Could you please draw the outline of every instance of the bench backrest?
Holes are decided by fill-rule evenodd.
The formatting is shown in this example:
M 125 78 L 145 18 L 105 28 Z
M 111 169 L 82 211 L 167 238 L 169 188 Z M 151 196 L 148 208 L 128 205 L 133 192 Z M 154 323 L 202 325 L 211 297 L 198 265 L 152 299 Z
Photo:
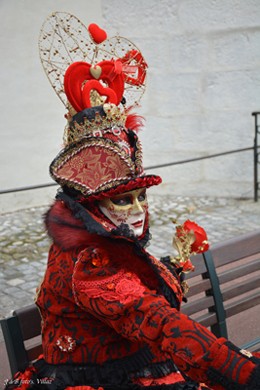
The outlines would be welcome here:
M 260 304 L 260 229 L 259 231 L 238 237 L 213 246 L 211 250 L 203 254 L 193 257 L 192 261 L 195 266 L 195 271 L 187 275 L 187 279 L 190 289 L 187 295 L 188 303 L 183 304 L 182 311 L 205 326 L 210 328 L 217 337 L 227 337 L 226 318 Z M 37 307 L 34 304 L 14 311 L 13 316 L 0 321 L 2 328 L 11 369 L 13 375 L 18 371 L 23 371 L 29 362 L 33 361 L 42 353 L 41 336 L 41 318 Z M 257 348 L 250 348 L 257 351 L 260 339 L 247 346 L 248 348 L 257 345 Z
M 192 260 L 195 266 L 195 272 L 188 275 L 187 280 L 190 286 L 190 290 L 187 296 L 188 300 L 188 304 L 183 304 L 182 311 L 206 326 L 209 326 L 213 332 L 217 337 L 228 337 L 226 323 L 226 319 L 232 316 L 260 304 L 260 230 L 214 245 L 211 250 L 201 255 L 195 256 Z
M 3 333 L 10 366 L 12 375 L 19 371 L 23 371 L 28 366 L 29 362 L 33 362 L 42 353 L 41 334 L 41 318 L 40 313 L 36 305 L 33 304 L 14 311 L 11 317 L 1 320 L 1 325 Z

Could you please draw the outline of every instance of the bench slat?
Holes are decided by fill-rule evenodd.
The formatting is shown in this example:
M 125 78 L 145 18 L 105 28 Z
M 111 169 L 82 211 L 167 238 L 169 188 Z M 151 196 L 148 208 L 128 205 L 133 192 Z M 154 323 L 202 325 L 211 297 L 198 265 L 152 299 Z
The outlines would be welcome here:
M 225 309 L 226 315 L 227 318 L 237 314 L 250 308 L 260 304 L 260 292 L 258 292 L 236 302 L 225 305 Z
M 243 276 L 251 274 L 254 272 L 258 271 L 260 268 L 260 263 L 259 254 L 258 256 L 254 256 L 254 260 L 246 264 L 243 264 L 232 269 L 227 270 L 222 272 L 218 272 L 218 277 L 221 285 L 222 284 L 223 284 L 231 281 Z
M 210 327 L 216 324 L 217 322 L 217 318 L 216 313 L 209 313 L 202 315 L 198 317 L 191 316 L 191 318 L 192 318 L 198 322 L 202 325 L 206 327 Z
M 221 291 L 222 293 L 223 301 L 226 301 L 235 297 L 238 297 L 245 293 L 250 291 L 250 292 L 258 288 L 260 288 L 260 283 L 259 276 L 257 276 L 249 279 L 242 284 L 238 283 Z
M 190 315 L 208 308 L 210 308 L 214 306 L 214 300 L 213 296 L 206 296 L 202 298 L 194 302 L 195 301 L 193 301 L 184 305 L 183 306 L 182 310 L 185 314 Z
M 245 349 L 250 351 L 252 352 L 256 351 L 260 351 L 260 337 L 258 338 L 257 338 L 241 346 L 241 349 Z
M 28 350 L 27 351 L 27 355 L 30 362 L 32 362 L 36 360 L 43 351 L 42 346 L 43 345 L 39 344 L 37 345 L 36 345 Z
M 204 279 L 197 282 L 195 284 L 190 286 L 189 291 L 187 295 L 187 299 L 188 298 L 191 296 L 193 296 L 205 291 L 209 290 L 211 288 L 211 284 L 209 279 Z
M 259 230 L 252 232 L 246 234 L 242 236 L 233 238 L 225 241 L 225 246 L 222 242 L 217 244 L 212 248 L 212 253 L 216 267 L 218 267 L 232 262 L 255 254 L 260 253 L 260 228 Z
M 39 329 L 41 328 L 41 318 L 40 313 L 38 309 L 35 304 L 28 306 L 14 311 L 14 315 L 17 316 L 19 321 L 21 330 L 23 337 L 24 341 L 35 337 L 40 334 L 39 333 Z M 30 326 L 28 326 L 28 319 L 31 319 L 29 320 Z

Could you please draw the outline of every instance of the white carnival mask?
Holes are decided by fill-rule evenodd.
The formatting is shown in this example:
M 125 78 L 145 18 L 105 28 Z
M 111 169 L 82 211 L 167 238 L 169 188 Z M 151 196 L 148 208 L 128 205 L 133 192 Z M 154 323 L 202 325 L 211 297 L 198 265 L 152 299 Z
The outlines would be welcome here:
M 148 207 L 146 196 L 146 191 L 145 187 L 140 189 L 134 190 L 117 195 L 111 198 L 104 199 L 99 202 L 99 207 L 103 214 L 116 226 L 118 226 L 123 223 L 128 225 L 130 229 L 134 232 L 134 235 L 138 237 L 143 234 L 146 215 L 146 211 Z

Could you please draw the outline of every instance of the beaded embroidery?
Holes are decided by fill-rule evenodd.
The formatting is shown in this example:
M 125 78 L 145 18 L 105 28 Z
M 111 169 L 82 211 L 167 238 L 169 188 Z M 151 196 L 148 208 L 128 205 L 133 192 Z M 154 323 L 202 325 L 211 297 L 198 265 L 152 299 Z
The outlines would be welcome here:
M 71 336 L 65 335 L 64 336 L 60 336 L 56 342 L 56 344 L 60 350 L 64 352 L 68 352 L 70 353 L 74 351 L 76 347 L 76 342 Z

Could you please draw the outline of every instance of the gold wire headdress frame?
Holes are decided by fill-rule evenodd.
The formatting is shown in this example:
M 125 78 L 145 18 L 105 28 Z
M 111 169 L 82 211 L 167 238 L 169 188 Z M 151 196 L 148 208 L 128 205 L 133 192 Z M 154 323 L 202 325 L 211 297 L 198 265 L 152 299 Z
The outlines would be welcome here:
M 151 175 L 145 175 L 142 165 L 141 146 L 136 133 L 139 127 L 138 116 L 129 113 L 129 109 L 138 104 L 145 90 L 145 86 L 147 65 L 139 49 L 127 39 L 118 36 L 107 39 L 107 33 L 94 24 L 89 25 L 87 29 L 76 17 L 66 13 L 56 12 L 49 16 L 43 25 L 39 41 L 40 58 L 46 74 L 54 90 L 68 110 L 67 118 L 68 124 L 65 130 L 65 147 L 53 161 L 50 166 L 50 173 L 54 180 L 62 186 L 67 186 L 77 190 L 84 196 L 107 196 L 111 192 L 150 186 L 160 184 L 161 178 Z
M 91 36 L 90 31 L 78 18 L 68 13 L 62 12 L 55 12 L 48 17 L 44 23 L 40 32 L 39 45 L 40 58 L 46 74 L 53 88 L 63 103 L 68 109 L 72 115 L 75 113 L 68 102 L 68 98 L 64 90 L 64 77 L 67 70 L 70 65 L 76 62 L 82 61 L 90 65 L 93 80 L 99 81 L 101 85 L 106 85 L 106 80 L 103 80 L 99 64 L 108 61 L 118 61 L 123 68 L 122 71 L 124 75 L 124 95 L 121 103 L 124 108 L 132 107 L 138 104 L 146 88 L 145 80 L 147 65 L 139 49 L 132 42 L 125 38 L 118 36 L 103 40 L 99 43 L 95 42 L 95 37 Z M 103 98 L 98 94 L 92 91 L 90 95 L 91 106 L 105 103 Z

